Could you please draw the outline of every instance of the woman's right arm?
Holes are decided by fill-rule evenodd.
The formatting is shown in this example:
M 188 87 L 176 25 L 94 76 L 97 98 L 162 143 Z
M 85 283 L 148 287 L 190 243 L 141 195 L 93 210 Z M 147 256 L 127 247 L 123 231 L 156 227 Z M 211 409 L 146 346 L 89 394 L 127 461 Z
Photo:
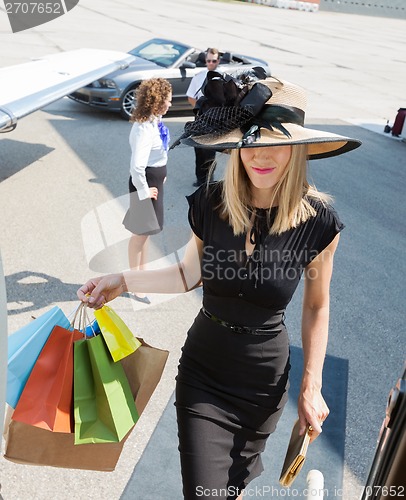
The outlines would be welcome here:
M 135 123 L 131 129 L 130 138 L 130 144 L 132 152 L 130 163 L 130 172 L 133 185 L 137 188 L 138 198 L 142 200 L 149 198 L 157 198 L 157 189 L 149 187 L 147 182 L 145 169 L 146 169 L 151 151 L 153 139 L 152 138 L 151 131 L 148 126 L 148 123 L 139 124 Z
M 81 301 L 85 302 L 91 307 L 97 309 L 126 291 L 134 292 L 153 293 L 182 293 L 193 289 L 201 281 L 201 260 L 203 252 L 203 242 L 194 233 L 192 238 L 187 245 L 184 257 L 180 263 L 162 269 L 152 270 L 127 271 L 127 272 L 108 275 L 91 279 L 80 288 L 77 293 L 78 297 Z

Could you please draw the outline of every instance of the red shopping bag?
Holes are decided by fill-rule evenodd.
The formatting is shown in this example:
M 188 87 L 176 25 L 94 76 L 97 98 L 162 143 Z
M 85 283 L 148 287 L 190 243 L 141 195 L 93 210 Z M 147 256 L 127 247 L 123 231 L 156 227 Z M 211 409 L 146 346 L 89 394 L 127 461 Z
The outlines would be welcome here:
M 74 431 L 73 414 L 73 345 L 75 341 L 83 338 L 84 334 L 77 330 L 69 330 L 56 325 L 52 331 L 35 364 L 13 414 L 12 419 L 27 424 L 55 432 L 70 433 Z

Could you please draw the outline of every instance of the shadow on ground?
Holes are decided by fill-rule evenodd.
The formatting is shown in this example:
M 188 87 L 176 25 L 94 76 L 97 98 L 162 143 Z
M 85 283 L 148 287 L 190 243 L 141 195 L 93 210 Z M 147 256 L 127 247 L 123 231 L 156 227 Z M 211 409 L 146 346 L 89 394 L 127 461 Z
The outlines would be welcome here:
M 24 271 L 5 276 L 7 294 L 8 314 L 13 315 L 36 310 L 49 306 L 50 296 L 54 302 L 64 302 L 76 300 L 76 293 L 82 284 L 66 283 L 55 277 L 42 273 L 27 271 Z
M 44 144 L 36 144 L 28 143 L 11 139 L 4 139 L 2 138 L 0 142 L 1 149 L 0 164 L 0 183 L 23 169 L 39 160 L 54 150 L 54 148 L 49 147 Z

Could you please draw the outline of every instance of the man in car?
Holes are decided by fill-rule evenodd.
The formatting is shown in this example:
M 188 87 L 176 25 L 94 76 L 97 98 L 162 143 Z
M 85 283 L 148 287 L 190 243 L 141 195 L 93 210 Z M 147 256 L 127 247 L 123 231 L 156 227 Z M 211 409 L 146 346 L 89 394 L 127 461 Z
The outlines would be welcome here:
M 216 71 L 220 61 L 220 55 L 218 49 L 214 48 L 209 48 L 206 53 L 205 63 L 207 68 L 200 72 L 193 77 L 188 88 L 187 93 L 189 103 L 194 107 L 198 99 L 203 95 L 201 89 L 205 81 L 206 77 L 208 71 Z M 197 187 L 205 183 L 209 180 L 210 171 L 215 161 L 215 151 L 199 148 L 194 148 L 195 152 L 195 168 L 196 180 L 193 184 L 193 186 Z

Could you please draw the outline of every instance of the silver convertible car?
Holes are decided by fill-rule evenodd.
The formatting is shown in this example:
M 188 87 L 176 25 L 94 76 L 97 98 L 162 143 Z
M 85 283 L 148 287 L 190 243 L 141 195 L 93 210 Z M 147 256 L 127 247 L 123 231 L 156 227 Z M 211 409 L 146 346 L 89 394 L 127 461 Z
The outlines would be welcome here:
M 136 58 L 126 69 L 113 72 L 101 78 L 69 95 L 71 99 L 91 106 L 119 112 L 124 119 L 129 119 L 134 103 L 136 88 L 143 80 L 154 77 L 161 77 L 166 79 L 172 84 L 173 94 L 171 111 L 182 111 L 191 109 L 187 99 L 186 92 L 192 77 L 206 67 L 204 51 L 172 40 L 154 38 L 128 52 Z M 220 52 L 220 63 L 217 71 L 231 73 L 258 66 L 262 66 L 270 77 L 270 70 L 266 61 L 249 56 L 227 52 Z

